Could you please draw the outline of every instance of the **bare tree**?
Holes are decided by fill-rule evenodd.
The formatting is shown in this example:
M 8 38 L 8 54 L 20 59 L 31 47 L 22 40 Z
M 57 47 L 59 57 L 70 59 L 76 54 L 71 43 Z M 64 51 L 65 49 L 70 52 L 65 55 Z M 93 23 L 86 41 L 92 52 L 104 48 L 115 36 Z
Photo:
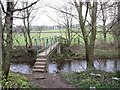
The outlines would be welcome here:
M 74 31 L 73 27 L 75 19 L 74 17 L 66 13 L 61 12 L 61 13 L 63 17 L 63 22 L 62 20 L 63 24 L 63 25 L 67 31 L 66 35 L 67 43 L 69 46 L 70 46 L 73 39 L 75 35 L 76 34 L 72 31 Z M 71 6 L 68 7 L 67 5 L 63 7 L 64 11 L 71 13 L 73 12 L 73 7 Z M 61 17 L 61 19 L 62 19 L 62 18 Z
M 109 0 L 108 0 L 104 2 L 101 2 L 99 3 L 100 7 L 99 13 L 98 17 L 99 21 L 102 21 L 102 26 L 101 24 L 102 29 L 103 33 L 102 31 L 104 38 L 104 42 L 107 42 L 107 34 L 116 23 L 117 16 L 116 18 L 117 14 L 116 12 L 117 10 L 117 5 L 116 7 L 117 3 L 116 2 L 110 3 Z M 108 21 L 113 23 L 110 23 L 112 24 L 107 25 L 108 23 Z
M 94 66 L 94 60 L 93 62 L 94 58 L 94 48 L 96 36 L 96 20 L 97 16 L 96 18 L 97 14 L 97 1 L 95 2 L 82 2 L 78 0 L 76 0 L 78 1 L 74 0 L 74 3 L 78 13 L 79 17 L 79 22 L 81 30 L 83 37 L 83 39 L 85 43 L 86 57 L 88 70 L 89 68 L 93 68 Z M 91 19 L 91 24 L 89 32 L 88 30 L 87 30 L 85 25 L 87 20 L 88 13 L 88 11 Z M 86 11 L 84 17 L 83 14 L 83 7 L 84 3 L 86 6 Z
M 74 16 L 75 16 L 73 12 L 74 11 L 74 7 L 71 5 L 65 2 L 63 3 L 65 4 L 57 7 L 50 6 L 51 8 L 55 10 L 57 17 L 57 19 L 53 19 L 55 18 L 48 16 L 50 15 L 47 15 L 49 18 L 55 22 L 61 26 L 59 27 L 62 27 L 63 30 L 62 31 L 66 32 L 65 33 L 66 38 L 64 38 L 66 42 L 67 45 L 70 46 L 72 41 L 76 34 L 74 28 L 73 27 L 75 23 L 74 23 L 76 20 Z M 61 29 L 59 28 L 60 30 L 61 33 Z
M 111 30 L 112 30 L 112 34 L 114 38 L 116 45 L 116 46 L 118 50 L 118 58 L 120 58 L 120 0 L 119 2 L 115 1 L 118 3 L 114 4 L 114 6 L 109 9 L 113 9 L 111 10 L 110 11 L 111 17 L 112 19 L 111 24 L 114 24 Z
M 25 10 L 23 10 L 23 16 L 22 14 L 24 27 L 23 30 L 22 28 L 24 36 L 26 44 L 27 51 L 30 51 L 32 47 L 32 41 L 30 33 L 30 16 L 33 9 L 33 7 L 29 8 L 28 10 L 28 8 Z M 28 6 L 28 2 L 23 2 L 23 7 L 24 7 Z M 25 17 L 26 17 L 26 18 L 25 19 Z
M 98 18 L 100 16 L 100 20 L 101 19 L 103 24 L 102 27 L 103 34 L 104 38 L 104 42 L 107 42 L 107 27 L 106 27 L 108 16 L 108 12 L 107 8 L 108 4 L 108 0 L 107 2 L 102 2 L 104 3 L 100 2 L 100 3 L 101 16 L 99 14 Z
M 13 2 L 9 2 L 9 0 L 7 2 L 7 9 L 5 19 L 5 25 L 4 29 L 7 33 L 6 39 L 4 40 L 6 40 L 5 53 L 4 59 L 2 67 L 3 72 L 3 76 L 4 74 L 6 79 L 7 78 L 9 71 L 11 57 L 12 49 L 12 42 L 13 44 L 12 35 L 12 30 L 13 26 L 12 28 L 13 22 L 13 12 L 11 12 L 14 8 L 14 2 L 12 1 Z
M 6 14 L 5 19 L 5 25 L 4 29 L 7 33 L 5 41 L 6 41 L 5 50 L 4 60 L 2 65 L 3 75 L 5 77 L 2 77 L 7 79 L 7 77 L 9 73 L 10 64 L 11 58 L 12 54 L 11 56 L 12 50 L 13 40 L 12 36 L 13 22 L 13 13 L 17 11 L 21 11 L 30 7 L 38 2 L 40 0 L 38 0 L 35 2 L 34 2 L 26 7 L 19 9 L 15 9 L 15 5 L 17 4 L 14 4 L 14 0 L 7 0 L 6 4 L 7 2 L 7 10 L 5 11 L 4 7 L 1 1 L 0 2 L 0 3 L 2 7 L 3 12 Z

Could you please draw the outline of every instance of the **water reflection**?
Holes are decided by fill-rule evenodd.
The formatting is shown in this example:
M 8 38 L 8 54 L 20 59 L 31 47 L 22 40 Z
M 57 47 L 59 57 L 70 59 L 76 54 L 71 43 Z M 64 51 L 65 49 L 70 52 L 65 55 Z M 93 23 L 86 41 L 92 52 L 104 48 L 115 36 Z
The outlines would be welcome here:
M 120 60 L 95 60 L 94 63 L 95 68 L 109 72 L 115 72 L 116 70 L 120 70 Z
M 80 71 L 78 72 L 83 71 L 87 68 L 87 63 L 84 59 L 83 61 L 79 60 L 81 61 L 76 60 L 72 61 L 57 61 L 49 62 L 49 70 L 48 68 L 50 74 L 51 73 L 61 72 L 76 71 Z M 120 70 L 120 60 L 95 60 L 94 63 L 95 68 L 101 70 L 103 70 L 109 72 L 115 72 L 116 70 Z
M 60 60 L 62 61 L 49 61 L 48 72 L 49 73 L 64 72 L 73 71 L 77 72 L 75 71 L 80 71 L 78 72 L 86 70 L 87 66 L 87 62 L 84 60 L 78 60 L 68 61 L 64 61 Z M 96 69 L 103 70 L 109 72 L 115 72 L 116 70 L 120 70 L 120 60 L 95 60 L 94 62 L 94 66 Z M 31 73 L 33 68 L 31 68 L 33 67 L 27 64 L 13 64 L 10 66 L 10 70 L 12 70 L 14 72 L 19 72 L 25 74 L 29 74 Z
M 49 73 L 62 72 L 75 71 L 82 71 L 86 69 L 86 64 L 87 66 L 86 61 L 79 61 L 75 60 L 73 61 L 59 61 L 55 62 L 55 60 L 53 64 L 53 62 L 49 62 L 49 70 L 48 68 L 49 72 Z
M 19 72 L 25 74 L 30 74 L 32 71 L 32 66 L 31 66 L 27 64 L 11 64 L 10 66 L 10 70 L 14 72 Z

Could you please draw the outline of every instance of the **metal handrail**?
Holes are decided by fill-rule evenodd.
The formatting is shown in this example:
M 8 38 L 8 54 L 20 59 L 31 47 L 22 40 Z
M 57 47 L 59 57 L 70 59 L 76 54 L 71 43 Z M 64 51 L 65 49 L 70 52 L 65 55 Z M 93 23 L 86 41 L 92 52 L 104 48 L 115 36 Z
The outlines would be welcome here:
M 50 51 L 52 49 L 52 45 L 53 45 L 57 42 L 59 41 L 59 37 L 57 36 L 53 36 L 51 37 L 47 38 L 49 37 L 35 39 L 36 49 L 37 53 L 38 53 L 46 49 L 50 48 Z M 40 49 L 39 50 L 39 45 L 43 46 L 45 48 Z M 47 49 L 45 53 L 46 55 L 47 51 Z M 39 39 L 39 43 L 38 41 Z

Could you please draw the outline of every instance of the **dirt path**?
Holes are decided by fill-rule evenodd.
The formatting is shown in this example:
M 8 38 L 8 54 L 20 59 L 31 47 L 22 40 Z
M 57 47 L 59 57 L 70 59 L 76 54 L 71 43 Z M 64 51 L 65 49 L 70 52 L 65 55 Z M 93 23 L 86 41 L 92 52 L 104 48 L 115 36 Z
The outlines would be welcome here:
M 33 73 L 29 75 L 26 75 L 27 78 L 31 81 L 38 84 L 42 85 L 43 88 L 75 88 L 67 83 L 62 79 L 60 74 L 54 74 L 40 73 Z

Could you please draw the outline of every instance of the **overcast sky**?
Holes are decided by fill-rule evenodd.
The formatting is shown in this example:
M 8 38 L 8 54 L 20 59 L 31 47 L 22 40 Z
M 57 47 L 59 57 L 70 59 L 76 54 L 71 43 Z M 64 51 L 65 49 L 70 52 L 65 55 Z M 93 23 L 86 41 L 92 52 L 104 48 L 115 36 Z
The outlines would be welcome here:
M 52 20 L 49 18 L 51 17 L 54 18 L 52 17 L 56 18 L 56 14 L 55 10 L 54 10 L 47 6 L 51 5 L 55 5 L 53 6 L 57 5 L 61 5 L 64 3 L 62 2 L 66 0 L 40 0 L 40 2 L 36 3 L 38 4 L 34 6 L 36 7 L 40 7 L 41 8 L 37 9 L 37 12 L 35 11 L 36 12 L 34 20 L 32 21 L 32 25 L 46 25 L 50 26 L 55 25 L 59 25 Z M 21 21 L 23 20 L 17 19 L 14 20 L 14 25 L 22 25 L 23 22 Z M 29 3 L 31 3 L 37 0 L 28 0 Z M 18 7 L 15 8 L 17 8 L 21 6 L 21 4 L 19 4 Z M 34 16 L 34 13 L 32 13 L 32 16 Z M 27 1 L 25 0 L 19 0 L 22 1 Z M 50 17 L 48 17 L 49 15 Z M 16 16 L 16 13 L 15 14 Z
M 46 7 L 46 4 L 47 6 L 49 2 L 45 2 L 46 0 L 41 0 L 41 1 L 36 4 L 38 5 L 35 5 L 35 8 L 40 7 L 37 9 L 37 13 L 35 9 L 35 12 L 34 10 L 31 16 L 35 16 L 35 17 L 32 22 L 32 25 L 54 25 L 55 23 L 51 20 L 49 20 L 51 19 L 47 17 L 47 15 L 45 15 L 46 12 L 50 14 L 49 15 L 54 15 L 53 12 L 53 10 L 49 8 Z M 22 20 L 18 19 L 15 19 L 14 22 L 14 24 L 21 25 L 22 25 Z M 28 0 L 29 4 L 31 1 L 31 3 L 37 0 Z M 20 4 L 19 7 L 21 6 Z M 24 0 L 20 0 L 22 1 Z M 50 0 L 47 0 L 48 1 Z M 18 8 L 18 7 L 17 6 L 17 8 Z
M 55 18 L 53 19 L 57 18 L 57 14 L 56 14 L 55 10 L 54 10 L 47 6 L 49 6 L 50 5 L 55 7 L 59 7 L 65 3 L 65 1 L 73 1 L 71 0 L 41 0 L 33 7 L 37 8 L 35 7 L 39 7 L 39 9 L 37 9 L 37 13 L 35 10 L 36 13 L 33 12 L 31 16 L 34 16 L 35 14 L 35 17 L 31 24 L 34 25 L 46 25 L 50 26 L 55 25 L 59 25 L 48 17 L 50 17 Z M 14 21 L 14 25 L 23 25 L 23 23 L 21 19 L 15 19 Z M 21 8 L 21 3 L 19 3 L 18 4 L 16 8 Z M 29 0 L 27 1 L 30 3 L 34 2 L 35 1 L 37 0 Z M 19 1 L 23 2 L 24 1 L 24 2 L 28 0 L 26 0 L 18 0 L 18 1 L 21 2 Z M 14 13 L 14 15 L 18 14 L 19 13 Z M 17 0 L 15 0 L 13 1 L 17 1 Z M 111 0 L 114 1 L 116 0 Z M 77 21 L 76 23 L 78 23 Z M 5 1 L 4 2 L 5 4 Z M 84 13 L 84 10 L 83 11 Z

